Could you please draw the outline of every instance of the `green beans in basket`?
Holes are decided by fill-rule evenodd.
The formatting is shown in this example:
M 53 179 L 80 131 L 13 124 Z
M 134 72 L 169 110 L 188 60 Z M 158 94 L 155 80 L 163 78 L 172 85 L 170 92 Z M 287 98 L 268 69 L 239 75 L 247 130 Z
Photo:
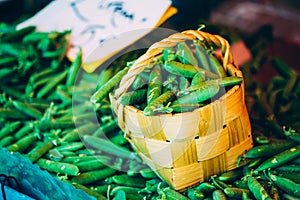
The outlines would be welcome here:
M 165 49 L 156 55 L 159 59 L 154 58 L 151 62 L 135 68 L 134 63 L 127 72 L 122 74 L 123 77 L 115 75 L 112 79 L 118 78 L 123 91 L 126 84 L 126 89 L 120 97 L 120 104 L 125 105 L 130 105 L 142 110 L 146 116 L 168 113 L 188 112 L 197 108 L 195 107 L 188 107 L 183 104 L 198 104 L 214 98 L 219 92 L 222 86 L 226 91 L 231 88 L 242 83 L 243 77 L 233 76 L 224 68 L 222 61 L 218 58 L 207 48 L 203 42 L 200 42 L 195 39 L 195 41 L 191 40 L 179 43 L 176 45 Z M 148 83 L 140 82 L 140 74 L 144 74 L 150 71 Z M 198 88 L 195 88 L 193 92 L 182 95 L 189 86 L 194 87 L 197 85 L 202 85 Z M 153 106 L 153 102 L 158 101 L 155 99 L 161 99 L 163 95 L 166 101 Z M 94 103 L 98 101 L 95 97 L 100 95 L 95 93 L 91 99 Z M 147 101 L 143 99 L 144 90 L 147 90 Z M 127 78 L 131 79 L 129 84 L 124 82 Z M 169 90 L 170 97 L 166 97 L 167 90 Z M 118 87 L 118 82 L 114 82 L 114 86 Z M 183 105 L 181 110 L 178 104 Z M 134 75 L 135 71 L 140 71 Z M 142 85 L 137 85 L 138 82 Z M 205 102 L 202 106 L 206 105 Z M 172 76 L 172 82 L 170 78 Z M 118 93 L 118 89 L 115 91 Z

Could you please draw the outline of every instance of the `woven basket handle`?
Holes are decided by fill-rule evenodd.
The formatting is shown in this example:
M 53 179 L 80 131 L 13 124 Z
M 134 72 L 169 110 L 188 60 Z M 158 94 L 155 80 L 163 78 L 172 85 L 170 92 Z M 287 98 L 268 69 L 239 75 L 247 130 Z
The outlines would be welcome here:
M 119 118 L 119 123 L 122 119 L 122 113 L 123 107 L 120 103 L 120 97 L 125 93 L 135 80 L 136 75 L 140 74 L 148 65 L 154 61 L 154 59 L 160 57 L 164 49 L 170 47 L 176 46 L 179 43 L 183 42 L 187 40 L 193 40 L 197 39 L 204 42 L 212 43 L 218 47 L 222 50 L 223 59 L 223 66 L 225 70 L 229 67 L 234 67 L 233 62 L 233 58 L 230 50 L 230 46 L 227 40 L 226 41 L 223 37 L 198 30 L 189 30 L 182 32 L 173 34 L 166 38 L 158 42 L 157 42 L 150 46 L 146 53 L 139 57 L 124 76 L 121 81 L 118 88 L 115 90 L 114 97 L 116 100 L 116 108 L 117 114 Z

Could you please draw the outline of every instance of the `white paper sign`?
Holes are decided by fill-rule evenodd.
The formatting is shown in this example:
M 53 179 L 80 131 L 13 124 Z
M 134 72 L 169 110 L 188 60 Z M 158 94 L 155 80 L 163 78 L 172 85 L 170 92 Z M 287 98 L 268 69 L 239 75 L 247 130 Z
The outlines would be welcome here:
M 75 52 L 79 49 L 75 47 L 82 47 L 84 60 L 97 48 L 104 45 L 108 40 L 115 39 L 120 35 L 125 32 L 133 31 L 139 29 L 143 29 L 146 31 L 141 31 L 134 37 L 130 37 L 127 44 L 122 44 L 121 49 L 125 47 L 141 37 L 149 32 L 159 21 L 167 9 L 171 4 L 171 0 L 86 0 L 57 0 L 52 2 L 34 16 L 23 23 L 19 24 L 18 28 L 20 28 L 31 25 L 35 25 L 39 31 L 58 31 L 71 30 L 71 42 L 73 47 L 69 52 L 69 57 L 74 57 Z M 110 50 L 113 51 L 120 49 L 120 45 Z

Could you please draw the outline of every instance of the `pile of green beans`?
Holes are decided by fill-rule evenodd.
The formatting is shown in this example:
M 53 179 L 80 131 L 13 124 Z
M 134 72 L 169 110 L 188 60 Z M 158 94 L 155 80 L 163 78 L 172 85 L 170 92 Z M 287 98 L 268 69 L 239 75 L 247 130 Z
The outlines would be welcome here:
M 74 84 L 81 64 L 81 51 L 73 62 L 66 59 L 65 52 L 69 31 L 58 33 L 39 33 L 32 27 L 16 30 L 11 26 L 0 24 L 0 148 L 6 148 L 12 152 L 19 152 L 25 157 L 62 181 L 66 182 L 98 199 L 221 199 L 300 199 L 300 164 L 299 119 L 297 102 L 299 102 L 299 73 L 276 58 L 271 59 L 272 66 L 279 72 L 268 85 L 259 85 L 255 78 L 256 74 L 242 67 L 245 75 L 246 99 L 253 131 L 254 148 L 240 156 L 239 167 L 233 170 L 212 176 L 207 180 L 183 191 L 176 191 L 160 178 L 144 163 L 137 156 L 119 128 L 112 113 L 108 93 L 113 89 L 107 86 L 105 94 L 99 93 L 92 98 L 94 103 L 90 106 L 90 97 L 110 80 L 118 81 L 117 76 L 121 77 L 132 64 L 124 60 L 135 60 L 138 54 L 129 54 L 116 61 L 98 75 L 92 74 L 82 74 L 79 84 Z M 167 91 L 176 91 L 180 94 L 191 92 L 189 88 L 203 78 L 207 82 L 219 79 L 214 76 L 220 72 L 209 69 L 210 73 L 196 73 L 192 79 L 191 70 L 182 74 L 188 74 L 186 78 L 173 72 L 174 68 L 169 69 L 168 66 L 173 64 L 196 65 L 195 60 L 189 60 L 187 55 L 181 57 L 176 48 L 163 54 L 169 61 L 164 60 L 137 76 L 136 83 L 131 86 L 143 94 L 148 94 L 148 88 L 156 87 L 156 80 L 152 80 L 160 70 L 167 70 L 168 79 L 162 80 L 162 89 L 159 93 L 167 96 Z M 140 103 L 129 103 L 131 99 L 125 101 L 125 104 L 131 104 L 141 108 L 147 107 L 147 97 Z M 192 52 L 199 66 L 200 61 L 196 55 L 196 50 Z M 147 75 L 152 81 L 144 80 Z M 95 112 L 97 121 L 93 121 Z M 195 75 L 199 79 L 193 81 Z M 168 110 L 164 104 L 163 109 Z
M 234 76 L 222 66 L 222 61 L 215 55 L 215 50 L 209 47 L 210 44 L 195 40 L 191 40 L 180 43 L 173 47 L 165 48 L 159 59 L 155 60 L 146 67 L 144 71 L 137 75 L 131 86 L 127 89 L 126 93 L 121 96 L 120 103 L 124 105 L 131 105 L 143 111 L 144 115 L 149 116 L 166 113 L 177 113 L 191 111 L 207 104 L 216 99 L 223 94 L 229 89 L 235 85 L 241 84 L 244 78 Z M 91 98 L 91 103 L 101 103 L 104 97 L 115 88 L 134 62 L 133 60 L 122 70 L 110 79 L 104 78 L 107 82 L 97 89 Z M 106 69 L 103 73 L 107 71 Z

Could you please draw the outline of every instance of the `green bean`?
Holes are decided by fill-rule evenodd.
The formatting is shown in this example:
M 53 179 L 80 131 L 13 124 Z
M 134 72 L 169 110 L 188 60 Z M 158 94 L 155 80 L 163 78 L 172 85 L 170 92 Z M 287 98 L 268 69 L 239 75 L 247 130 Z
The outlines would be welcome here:
M 246 189 L 242 189 L 238 188 L 229 187 L 224 189 L 224 192 L 228 197 L 232 198 L 241 199 L 243 194 L 243 193 L 247 193 L 249 196 L 250 192 L 250 191 Z
M 17 129 L 20 127 L 21 123 L 20 121 L 14 121 L 16 122 L 7 123 L 0 131 L 0 139 L 1 139 L 12 133 Z
M 38 165 L 42 168 L 48 171 L 58 173 L 64 174 L 72 176 L 76 176 L 79 174 L 79 170 L 78 167 L 72 164 L 68 163 L 58 162 L 50 160 L 44 159 L 45 158 L 40 158 L 37 162 Z
M 216 57 L 210 53 L 209 54 L 209 61 L 210 67 L 212 72 L 216 74 L 220 77 L 222 78 L 226 77 L 226 72 L 222 65 L 221 64 L 217 57 Z
M 7 149 L 11 152 L 18 152 L 22 153 L 24 152 L 36 141 L 37 137 L 35 134 L 31 134 L 29 135 L 28 135 L 20 139 L 15 143 L 8 146 Z
M 125 186 L 137 187 L 140 188 L 145 187 L 145 180 L 139 177 L 135 177 L 129 176 L 126 174 L 119 174 L 121 175 L 116 175 L 106 178 L 105 181 L 106 183 L 111 184 L 116 183 L 114 184 Z
M 5 147 L 9 145 L 16 140 L 15 139 L 13 136 L 7 135 L 9 136 L 6 136 L 0 140 L 0 147 Z
M 37 82 L 38 80 L 43 79 L 46 77 L 46 78 L 51 76 L 48 75 L 51 75 L 56 71 L 52 68 L 45 68 L 38 72 L 33 74 L 34 75 L 31 75 L 29 79 L 29 83 L 33 84 Z
M 299 165 L 291 164 L 285 164 L 287 165 L 283 165 L 276 168 L 274 170 L 278 172 L 283 172 L 296 173 L 300 173 L 300 167 Z
M 171 104 L 172 107 L 172 105 L 181 104 L 195 104 L 203 102 L 212 98 L 219 92 L 220 88 L 218 84 L 213 83 L 203 82 L 203 83 L 197 90 L 190 93 L 181 97 L 180 97 Z M 191 87 L 193 87 L 192 85 Z
M 144 169 L 139 170 L 141 176 L 146 179 L 152 179 L 157 178 L 157 176 L 155 172 L 150 169 L 146 168 Z
M 90 184 L 101 181 L 110 176 L 114 174 L 116 171 L 115 169 L 107 167 L 107 168 L 81 173 L 78 175 L 72 178 L 72 181 L 77 183 L 85 185 Z
M 127 149 L 123 147 L 117 146 L 107 140 L 93 136 L 86 135 L 84 136 L 83 137 L 83 142 L 88 146 L 101 151 L 105 152 L 109 154 L 114 155 L 121 158 L 129 159 L 136 158 L 136 155 Z
M 141 188 L 137 188 L 126 186 L 117 186 L 115 187 L 111 190 L 110 195 L 115 196 L 121 191 L 125 192 L 126 196 L 126 198 L 134 200 L 137 199 L 135 200 L 143 199 L 143 196 L 142 195 L 138 193 L 140 189 Z
M 194 57 L 193 53 L 190 48 L 185 42 L 182 42 L 177 44 L 177 50 L 176 55 L 177 53 L 178 58 L 182 63 L 186 64 L 190 64 L 194 66 L 198 66 L 198 62 L 196 58 Z
M 28 122 L 30 123 L 27 123 L 21 128 L 16 132 L 15 133 L 14 135 L 16 139 L 19 139 L 31 132 L 34 128 L 34 124 L 32 122 Z
M 204 182 L 200 183 L 197 187 L 196 185 L 196 189 L 197 189 L 206 194 L 208 193 L 212 193 L 215 189 L 216 191 L 216 187 L 212 184 L 208 182 Z
M 40 158 L 46 153 L 53 147 L 53 142 L 51 141 L 49 142 L 44 142 L 38 145 L 34 148 L 29 151 L 25 156 L 28 157 L 31 162 L 35 162 L 36 161 Z
M 111 76 L 112 78 L 114 74 L 113 73 L 113 69 L 112 67 L 108 67 L 108 68 L 103 69 L 99 75 L 99 77 L 97 79 L 97 84 L 96 88 L 97 90 L 103 85 L 111 79 Z
M 204 199 L 205 195 L 199 190 L 196 190 L 195 188 L 191 188 L 187 190 L 187 197 L 188 197 L 193 200 L 199 200 Z
M 82 161 L 75 164 L 79 169 L 82 172 L 84 172 L 96 170 L 104 168 L 108 163 L 109 162 L 105 163 L 104 163 L 99 160 L 95 159 L 92 160 Z
M 224 172 L 219 175 L 218 175 L 217 179 L 224 182 L 232 182 L 236 180 L 241 178 L 243 176 L 243 172 L 242 168 L 237 168 L 226 172 Z
M 191 86 L 196 85 L 200 83 L 205 81 L 205 72 L 202 71 L 197 73 L 193 76 L 191 83 Z
M 91 187 L 92 190 L 102 195 L 107 195 L 107 190 L 108 192 L 109 185 L 106 184 L 104 185 L 95 186 Z
M 32 32 L 28 34 L 23 37 L 22 42 L 26 44 L 29 43 L 36 43 L 40 41 L 40 40 L 48 37 L 49 33 L 47 32 L 39 32 L 33 31 L 35 32 Z
M 296 145 L 295 144 L 295 143 L 291 141 L 287 141 L 283 140 L 281 141 L 275 142 L 268 144 L 258 146 L 254 147 L 246 152 L 245 154 L 245 158 L 253 158 L 268 157 L 272 156 Z
M 176 105 L 171 105 L 170 108 L 174 111 L 172 112 L 176 112 L 179 113 L 192 111 L 205 105 L 203 104 L 174 104 Z
M 124 68 L 124 69 L 120 71 L 116 74 L 107 82 L 100 87 L 91 97 L 90 101 L 93 103 L 97 103 L 101 102 L 104 98 L 108 96 L 109 92 L 111 92 L 113 88 L 117 85 L 122 78 L 127 72 L 129 68 L 127 67 Z
M 124 105 L 130 105 L 138 103 L 141 103 L 146 101 L 147 91 L 146 89 L 140 89 L 136 90 L 133 91 L 129 92 L 128 92 L 121 96 L 121 98 L 120 103 Z
M 228 77 L 224 77 L 220 79 L 219 80 L 219 85 L 225 87 L 237 85 L 242 83 L 243 79 L 242 77 L 230 76 L 226 76 Z
M 67 86 L 71 86 L 75 84 L 76 78 L 80 69 L 82 62 L 82 50 L 80 49 L 70 67 L 68 73 L 66 83 Z
M 163 51 L 163 57 L 164 61 L 169 61 L 176 60 L 178 57 L 174 49 L 172 48 L 165 48 Z
M 139 74 L 138 74 L 135 79 L 131 86 L 133 90 L 136 90 L 141 89 L 145 86 L 147 85 L 147 81 Z
M 54 77 L 52 81 L 48 82 L 44 87 L 39 90 L 37 94 L 37 98 L 42 98 L 50 92 L 51 92 L 51 90 L 55 88 L 59 83 L 63 81 L 67 75 L 68 70 L 66 70 L 64 71 L 55 77 Z
M 18 109 L 21 113 L 22 112 L 27 115 L 36 119 L 40 119 L 44 116 L 43 115 L 40 111 L 29 104 L 27 103 L 23 103 L 19 101 L 13 101 L 13 104 L 17 110 Z
M 194 44 L 196 56 L 199 62 L 199 67 L 200 67 L 208 71 L 211 71 L 209 64 L 209 58 L 208 53 L 204 47 L 203 45 L 196 43 Z
M 296 197 L 300 197 L 300 184 L 297 183 L 287 178 L 282 177 L 274 175 L 269 172 L 268 175 L 269 177 L 275 185 L 279 187 L 279 188 L 287 193 Z
M 61 144 L 61 145 L 56 147 L 57 150 L 62 152 L 63 151 L 76 151 L 83 148 L 84 146 L 85 145 L 81 142 L 70 142 L 72 143 Z
M 261 184 L 255 177 L 249 176 L 247 178 L 247 184 L 251 192 L 257 200 L 270 200 L 272 199 L 264 188 Z
M 184 64 L 179 62 L 173 61 L 166 61 L 164 64 L 164 69 L 173 74 L 182 76 L 188 78 L 192 78 L 194 75 L 198 73 L 198 71 L 197 67 L 194 66 L 189 64 Z
M 147 105 L 143 111 L 145 116 L 155 115 L 157 113 L 156 110 L 158 107 L 167 103 L 173 98 L 175 94 L 174 92 L 169 90 L 169 91 L 166 92 L 162 94 L 154 100 L 149 104 Z
M 169 187 L 165 187 L 167 188 L 163 188 L 162 190 L 166 196 L 168 200 L 169 199 L 172 200 L 176 200 L 180 199 L 183 200 L 187 200 L 189 199 L 180 193 L 174 190 Z
M 216 200 L 226 200 L 227 199 L 226 196 L 222 190 L 218 189 L 214 191 L 213 192 L 212 194 L 213 198 L 211 199 Z
M 284 164 L 300 156 L 300 145 L 298 145 L 286 150 L 285 150 L 266 160 L 257 167 L 256 171 L 262 171 L 269 168 L 274 168 Z
M 109 163 L 111 160 L 111 158 L 107 156 L 97 155 L 93 155 L 85 156 L 87 155 L 81 156 L 83 155 L 78 155 L 76 156 L 67 156 L 62 159 L 63 162 L 70 163 L 74 163 L 74 164 L 87 161 L 92 161 L 93 163 L 95 159 L 96 160 L 103 163 Z
M 153 68 L 153 69 L 150 74 L 149 79 L 148 87 L 147 92 L 147 104 L 149 104 L 154 100 L 161 95 L 162 91 L 162 75 L 161 68 L 159 65 L 155 65 Z
M 7 119 L 22 120 L 28 119 L 28 116 L 27 116 L 21 112 L 14 108 L 0 108 L 0 117 L 3 118 Z

